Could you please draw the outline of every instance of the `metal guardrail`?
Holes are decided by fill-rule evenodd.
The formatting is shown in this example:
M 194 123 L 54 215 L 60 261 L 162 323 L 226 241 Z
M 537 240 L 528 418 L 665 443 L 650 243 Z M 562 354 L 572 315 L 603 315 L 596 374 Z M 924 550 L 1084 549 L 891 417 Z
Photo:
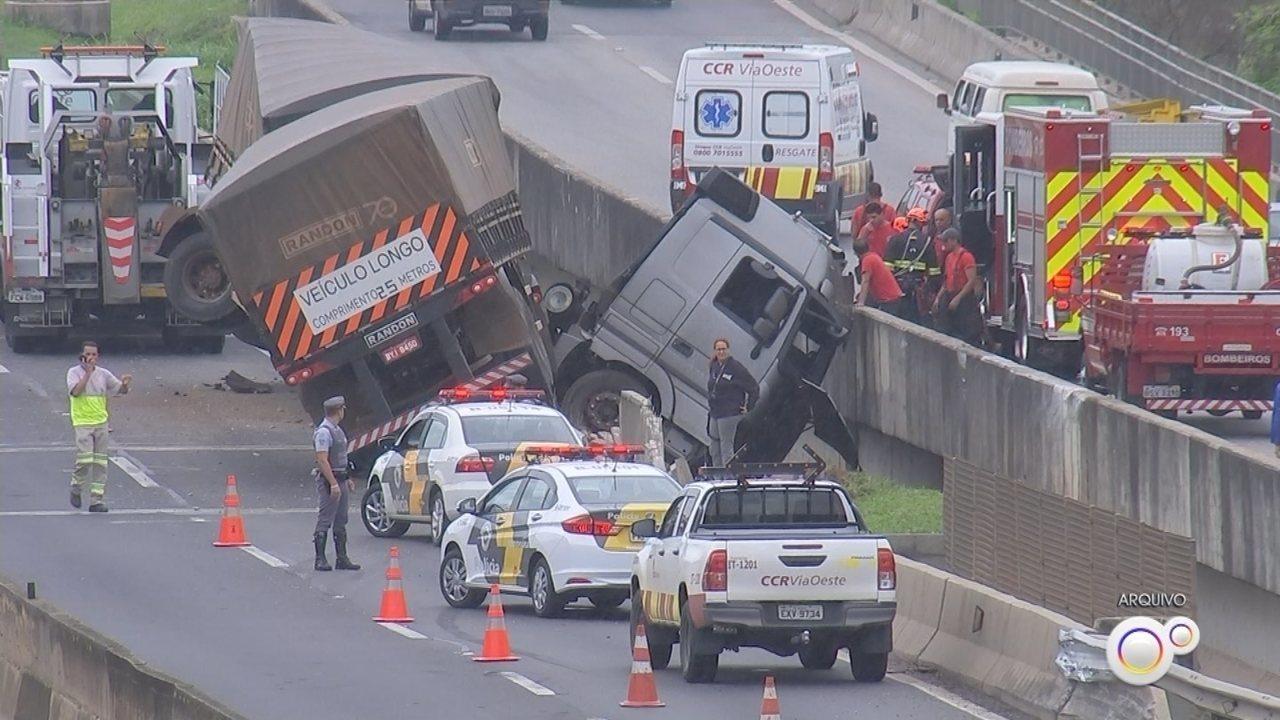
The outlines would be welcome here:
M 1157 687 L 1178 698 L 1195 710 L 1191 713 L 1179 712 L 1174 703 L 1169 703 L 1173 719 L 1210 717 L 1214 720 L 1277 720 L 1280 716 L 1280 699 L 1265 693 L 1206 676 L 1175 663 L 1166 675 L 1155 683 Z M 1098 633 L 1065 628 L 1059 630 L 1059 653 L 1055 662 L 1065 677 L 1074 682 L 1119 682 L 1108 668 L 1106 657 L 1107 636 Z
M 1150 98 L 1173 97 L 1187 105 L 1206 103 L 1265 109 L 1273 117 L 1273 172 L 1280 163 L 1280 95 L 1199 59 L 1119 16 L 1087 0 L 962 0 L 962 7 L 976 11 L 981 24 L 991 29 L 1035 39 L 1070 57 L 1082 65 L 1114 80 L 1138 95 Z

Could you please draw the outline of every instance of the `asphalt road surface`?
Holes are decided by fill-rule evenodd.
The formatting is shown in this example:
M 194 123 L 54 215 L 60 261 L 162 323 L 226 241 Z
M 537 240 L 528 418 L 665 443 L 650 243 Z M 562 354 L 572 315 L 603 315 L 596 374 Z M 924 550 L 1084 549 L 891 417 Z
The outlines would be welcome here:
M 126 646 L 147 662 L 195 685 L 250 718 L 432 717 L 619 718 L 630 667 L 626 606 L 603 615 L 586 605 L 557 621 L 537 619 L 524 598 L 508 598 L 507 621 L 519 662 L 498 666 L 473 663 L 485 626 L 485 612 L 448 609 L 437 588 L 438 552 L 419 529 L 400 539 L 409 607 L 417 619 L 404 635 L 374 623 L 390 541 L 370 537 L 353 514 L 350 553 L 366 567 L 360 572 L 315 573 L 310 569 L 313 491 L 308 475 L 310 428 L 290 391 L 275 381 L 271 395 L 239 395 L 209 387 L 231 369 L 264 381 L 273 373 L 265 357 L 246 346 L 231 342 L 224 356 L 174 356 L 149 348 L 140 352 L 104 347 L 102 366 L 135 375 L 135 391 L 111 402 L 113 457 L 108 476 L 108 515 L 92 515 L 71 509 L 66 492 L 72 460 L 64 376 L 76 353 L 16 356 L 0 349 L 0 466 L 0 573 L 19 583 L 34 581 L 39 595 Z M 853 683 L 846 663 L 826 672 L 803 671 L 796 660 L 751 651 L 726 656 L 715 687 L 686 685 L 673 670 L 656 674 L 665 709 L 649 712 L 653 717 L 757 717 L 763 671 L 776 673 L 783 710 L 788 718 L 933 718 L 948 720 L 994 716 L 895 667 L 888 681 L 873 685 Z M 237 476 L 252 551 L 212 547 L 227 473 Z

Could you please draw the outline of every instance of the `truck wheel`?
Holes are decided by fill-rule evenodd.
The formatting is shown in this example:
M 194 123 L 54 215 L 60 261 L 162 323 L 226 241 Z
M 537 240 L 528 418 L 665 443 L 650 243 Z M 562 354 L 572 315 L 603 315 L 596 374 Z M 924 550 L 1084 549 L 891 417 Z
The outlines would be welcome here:
M 860 682 L 880 682 L 885 677 L 887 670 L 888 653 L 856 653 L 850 652 L 850 661 L 853 677 Z
M 532 38 L 536 41 L 543 41 L 547 40 L 549 32 L 549 17 L 544 16 L 534 18 L 529 22 Z
M 696 654 L 693 647 L 699 632 L 693 625 L 687 602 L 681 606 L 681 619 L 679 640 L 683 679 L 689 683 L 710 683 L 714 681 L 718 668 L 718 654 Z
M 448 40 L 453 29 L 452 23 L 437 10 L 433 25 L 435 40 L 444 41 Z
M 179 243 L 169 256 L 164 268 L 164 284 L 169 301 L 181 315 L 199 322 L 212 322 L 222 319 L 238 310 L 233 300 L 231 284 L 207 233 L 198 232 Z
M 530 573 L 530 594 L 535 614 L 543 618 L 554 618 L 561 615 L 568 600 L 555 591 L 553 577 L 546 560 L 540 557 L 535 561 Z
M 425 28 L 427 15 L 415 11 L 412 4 L 409 4 L 409 27 L 412 32 L 422 32 Z
M 822 229 L 831 237 L 832 241 L 838 243 L 840 236 L 840 224 L 842 211 L 843 197 L 843 189 L 838 183 L 833 185 L 829 191 L 835 193 L 835 197 L 830 215 L 826 220 Z
M 582 376 L 570 386 L 564 397 L 564 411 L 577 428 L 590 432 L 608 431 L 619 424 L 621 396 L 623 390 L 632 390 L 648 396 L 648 391 L 635 377 L 621 371 L 610 369 L 590 371 Z
M 30 335 L 24 335 L 18 334 L 13 321 L 9 320 L 5 325 L 5 340 L 9 348 L 16 354 L 29 354 L 35 351 L 38 347 L 38 337 Z
M 673 651 L 673 642 L 663 640 L 668 634 L 659 632 L 644 616 L 641 596 L 638 589 L 633 589 L 631 599 L 630 612 L 629 647 L 634 648 L 637 629 L 640 623 L 644 621 L 651 666 L 653 670 L 661 670 L 668 667 Z
M 381 483 L 375 480 L 369 486 L 364 493 L 361 500 L 361 518 L 366 529 L 371 535 L 381 538 L 392 538 L 399 537 L 405 534 L 409 528 L 409 523 L 402 521 L 393 520 L 388 517 Z
M 439 583 L 442 594 L 447 602 L 451 607 L 463 609 L 472 609 L 478 607 L 483 603 L 486 596 L 485 590 L 467 587 L 466 582 L 467 573 L 464 559 L 460 551 L 455 547 L 450 547 L 443 557 L 440 567 L 439 576 Z
M 832 668 L 836 661 L 839 648 L 834 641 L 820 641 L 806 645 L 802 645 L 799 650 L 799 657 L 804 668 L 811 670 L 828 670 Z

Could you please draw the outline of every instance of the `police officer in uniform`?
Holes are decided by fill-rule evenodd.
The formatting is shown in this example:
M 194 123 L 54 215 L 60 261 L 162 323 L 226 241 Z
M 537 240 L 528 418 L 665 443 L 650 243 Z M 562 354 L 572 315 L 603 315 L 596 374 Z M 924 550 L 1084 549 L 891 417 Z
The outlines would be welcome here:
M 327 533 L 332 527 L 336 558 L 334 566 L 340 570 L 359 570 L 360 566 L 349 559 L 346 546 L 349 492 L 354 492 L 354 482 L 348 476 L 347 439 L 340 425 L 345 413 L 345 400 L 341 395 L 330 398 L 323 403 L 325 417 L 315 430 L 313 440 L 317 467 L 313 474 L 317 481 L 318 501 L 318 515 L 313 538 L 315 553 L 314 569 L 318 571 L 332 571 L 325 556 Z

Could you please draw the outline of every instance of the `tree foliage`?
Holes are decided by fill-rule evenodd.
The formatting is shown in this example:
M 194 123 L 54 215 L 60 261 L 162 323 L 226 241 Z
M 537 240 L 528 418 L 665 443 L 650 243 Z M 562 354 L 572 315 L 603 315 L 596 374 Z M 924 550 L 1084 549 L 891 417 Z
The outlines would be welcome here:
M 1244 35 L 1240 53 L 1238 72 L 1247 78 L 1275 92 L 1280 92 L 1280 0 L 1272 0 L 1266 3 L 1247 8 L 1238 15 L 1238 24 Z

